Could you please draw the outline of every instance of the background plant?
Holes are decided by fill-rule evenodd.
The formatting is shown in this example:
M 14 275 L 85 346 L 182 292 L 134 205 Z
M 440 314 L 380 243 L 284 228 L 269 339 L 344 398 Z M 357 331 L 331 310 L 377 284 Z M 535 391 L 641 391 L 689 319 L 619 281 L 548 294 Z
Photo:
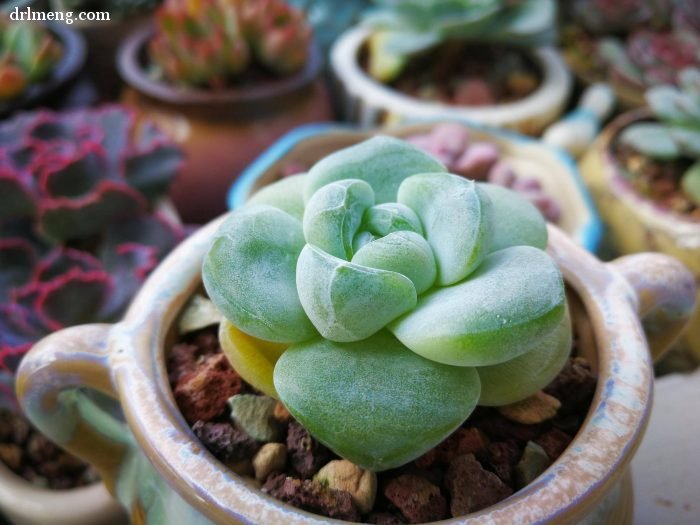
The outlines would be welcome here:
M 0 294 L 0 370 L 5 377 L 11 377 L 21 358 L 36 340 L 62 327 L 88 322 L 114 320 L 121 315 L 130 298 L 157 263 L 183 236 L 180 226 L 160 212 L 154 212 L 154 203 L 165 191 L 181 165 L 182 153 L 153 124 L 137 122 L 133 114 L 119 107 L 107 107 L 102 109 L 64 114 L 41 111 L 22 114 L 0 125 Z
M 261 67 L 274 74 L 285 75 L 298 71 L 306 62 L 312 33 L 301 12 L 289 6 L 282 0 L 166 0 L 156 14 L 156 33 L 149 46 L 150 57 L 159 74 L 169 82 L 194 87 L 224 88 L 242 77 L 253 66 Z
M 571 335 L 561 274 L 543 249 L 548 239 L 543 218 L 533 206 L 505 187 L 477 183 L 449 173 L 435 158 L 399 139 L 378 137 L 333 154 L 318 162 L 307 174 L 288 177 L 261 191 L 242 209 L 233 212 L 216 234 L 203 266 L 203 280 L 210 297 L 225 316 L 220 337 L 225 352 L 247 382 L 282 401 L 297 420 L 333 451 L 363 468 L 382 470 L 405 464 L 440 442 L 467 418 L 477 403 L 496 406 L 521 400 L 545 386 L 560 370 L 570 351 Z
M 680 185 L 685 194 L 696 206 L 700 206 L 700 130 L 700 70 L 693 68 L 683 70 L 679 75 L 680 88 L 670 85 L 655 86 L 646 92 L 646 99 L 657 121 L 636 123 L 626 128 L 620 135 L 620 141 L 652 159 L 663 161 L 679 159 L 687 159 L 693 163 L 681 176 Z
M 53 0 L 62 11 L 85 11 L 100 12 L 104 11 L 109 12 L 111 16 L 117 19 L 135 15 L 140 13 L 151 12 L 161 4 L 162 0 Z
M 63 54 L 63 50 L 60 44 L 48 29 L 41 25 L 33 22 L 23 21 L 14 22 L 0 13 L 0 102 L 11 100 L 22 94 L 30 85 L 47 80 L 56 65 L 60 60 Z
M 412 55 L 432 48 L 449 39 L 483 42 L 490 42 L 529 47 L 551 44 L 556 37 L 556 3 L 551 0 L 525 0 L 518 2 L 510 2 L 506 0 L 434 0 L 426 2 L 419 0 L 398 1 L 394 0 L 375 0 L 379 8 L 365 20 L 374 30 L 369 42 L 369 73 L 382 82 L 389 82 L 398 76 Z

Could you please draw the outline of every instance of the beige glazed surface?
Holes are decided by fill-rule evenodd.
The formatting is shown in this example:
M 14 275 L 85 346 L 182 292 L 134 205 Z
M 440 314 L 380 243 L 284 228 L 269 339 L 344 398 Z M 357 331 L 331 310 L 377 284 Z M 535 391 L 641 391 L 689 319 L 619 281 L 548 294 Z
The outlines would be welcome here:
M 114 325 L 91 325 L 71 328 L 46 338 L 32 349 L 19 372 L 18 393 L 22 404 L 36 425 L 59 443 L 98 466 L 109 488 L 129 510 L 134 523 L 203 523 L 320 524 L 334 521 L 290 507 L 260 492 L 215 459 L 198 442 L 175 405 L 165 369 L 165 351 L 175 340 L 175 321 L 189 298 L 200 285 L 200 265 L 220 221 L 214 221 L 197 232 L 170 255 L 151 276 L 121 323 Z M 448 520 L 443 523 L 567 523 L 580 521 L 618 523 L 630 522 L 631 494 L 626 478 L 627 467 L 643 435 L 651 404 L 653 374 L 649 349 L 639 319 L 640 314 L 655 330 L 650 346 L 656 356 L 679 333 L 694 306 L 695 291 L 692 276 L 676 261 L 660 254 L 642 254 L 604 265 L 552 226 L 549 247 L 575 297 L 570 306 L 586 312 L 590 329 L 581 320 L 578 329 L 588 337 L 598 375 L 598 386 L 590 412 L 578 435 L 560 458 L 535 481 L 501 503 L 465 517 Z M 95 409 L 74 389 L 84 385 L 120 398 L 129 428 Z

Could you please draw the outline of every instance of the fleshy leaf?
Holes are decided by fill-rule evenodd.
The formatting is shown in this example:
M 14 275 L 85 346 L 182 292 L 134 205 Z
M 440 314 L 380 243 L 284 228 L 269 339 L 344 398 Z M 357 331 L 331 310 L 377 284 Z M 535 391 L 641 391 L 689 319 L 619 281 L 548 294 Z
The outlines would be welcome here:
M 332 256 L 310 245 L 306 245 L 299 256 L 296 278 L 300 301 L 310 320 L 323 337 L 339 342 L 358 341 L 370 336 L 384 327 L 387 323 L 415 306 L 417 297 L 415 288 L 410 279 L 398 273 L 361 266 Z
M 313 166 L 308 174 L 304 195 L 307 202 L 317 190 L 328 183 L 349 178 L 365 180 L 373 187 L 377 204 L 396 201 L 396 197 L 399 186 L 405 178 L 417 173 L 434 172 L 446 172 L 446 168 L 434 158 L 417 148 L 401 140 L 386 136 L 377 136 L 371 139 L 329 155 Z
M 317 191 L 308 201 L 303 218 L 303 228 L 306 242 L 336 257 L 347 260 L 351 258 L 353 253 L 352 242 L 361 224 L 364 211 L 374 204 L 374 193 L 370 185 L 360 179 L 346 179 L 346 180 L 329 183 Z
M 448 366 L 424 359 L 408 350 L 388 332 L 382 331 L 365 340 L 352 343 L 338 343 L 318 339 L 291 346 L 277 362 L 274 372 L 274 383 L 280 398 L 293 416 L 316 438 L 342 457 L 365 469 L 379 471 L 397 467 L 416 458 L 443 440 L 467 418 L 476 405 L 479 394 L 479 376 L 473 368 Z
M 306 179 L 306 174 L 299 174 L 286 177 L 274 183 L 264 187 L 258 191 L 247 201 L 247 205 L 251 205 L 266 204 L 281 209 L 300 221 L 303 219 L 304 211 L 304 205 L 303 190 Z
M 472 181 L 453 175 L 441 173 L 425 173 L 407 178 L 401 185 L 398 192 L 398 202 L 411 208 L 419 217 L 425 232 L 425 238 L 433 249 L 438 269 L 437 284 L 444 286 L 459 282 L 476 269 L 490 249 L 489 243 L 491 232 L 491 205 L 489 197 Z
M 363 216 L 362 228 L 379 237 L 385 236 L 392 232 L 401 231 L 411 231 L 421 235 L 423 232 L 420 220 L 413 210 L 403 204 L 397 203 L 385 203 L 370 207 Z
M 363 266 L 400 273 L 411 280 L 415 287 L 416 293 L 420 295 L 432 286 L 436 279 L 437 271 L 432 249 L 425 239 L 416 233 L 409 231 L 398 231 L 377 239 L 363 246 L 352 258 L 352 263 Z
M 487 406 L 498 406 L 512 403 L 522 400 L 543 388 L 555 378 L 564 365 L 570 353 L 571 347 L 571 322 L 567 311 L 557 327 L 540 339 L 533 341 L 534 347 L 514 359 L 499 364 L 477 368 L 481 382 L 481 393 L 479 404 Z
M 125 177 L 129 184 L 137 189 L 149 198 L 153 198 L 164 193 L 175 176 L 179 171 L 182 165 L 184 157 L 182 151 L 174 145 L 163 144 L 156 146 L 149 150 L 132 154 L 124 161 Z
M 542 249 L 546 248 L 548 236 L 545 221 L 538 209 L 530 202 L 514 191 L 499 185 L 484 183 L 477 184 L 489 197 L 492 204 L 492 216 L 496 219 L 492 220 L 492 230 L 490 246 L 491 251 L 496 251 L 510 246 L 527 245 Z
M 457 366 L 481 366 L 497 364 L 519 356 L 531 349 L 535 341 L 552 331 L 564 315 L 565 299 L 563 282 L 560 272 L 545 252 L 529 246 L 518 246 L 500 250 L 489 255 L 469 279 L 453 286 L 435 289 L 421 296 L 415 309 L 387 326 L 408 348 L 429 359 Z
M 32 274 L 32 270 L 36 257 L 36 253 L 34 248 L 31 243 L 22 238 L 14 238 L 4 239 L 0 238 L 0 304 L 8 300 L 12 288 L 24 285 L 30 280 Z
M 0 165 L 0 220 L 14 218 L 31 216 L 35 210 L 35 200 L 31 179 L 27 174 L 17 170 L 13 170 L 6 166 Z
M 232 366 L 247 383 L 271 397 L 279 399 L 273 383 L 273 373 L 276 362 L 288 347 L 284 344 L 265 341 L 255 338 L 241 331 L 227 321 L 223 321 L 219 328 L 219 338 L 222 349 Z
M 263 205 L 256 205 L 234 211 L 221 226 L 215 236 L 203 266 L 203 278 L 205 287 L 211 299 L 229 321 L 243 331 L 257 338 L 282 343 L 299 342 L 313 337 L 316 333 L 301 305 L 296 286 L 297 259 L 305 243 L 301 223 L 290 215 L 276 208 Z
M 624 143 L 632 147 L 636 150 L 653 158 L 662 159 L 671 159 L 675 158 L 679 155 L 680 151 L 678 146 L 672 137 L 669 128 L 663 125 L 654 123 L 638 123 L 624 129 L 620 136 L 620 140 Z

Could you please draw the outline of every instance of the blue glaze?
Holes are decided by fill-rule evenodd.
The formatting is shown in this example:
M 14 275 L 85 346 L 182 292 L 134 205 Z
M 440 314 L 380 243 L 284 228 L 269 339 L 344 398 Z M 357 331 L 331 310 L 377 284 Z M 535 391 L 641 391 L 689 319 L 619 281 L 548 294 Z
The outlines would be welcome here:
M 244 170 L 230 188 L 227 197 L 228 209 L 235 209 L 242 206 L 250 195 L 257 180 L 276 163 L 283 159 L 299 142 L 327 134 L 346 132 L 360 132 L 364 130 L 355 126 L 333 123 L 316 123 L 298 127 L 286 134 L 264 152 Z M 602 223 L 592 199 L 581 177 L 574 159 L 563 150 L 544 143 L 535 138 L 525 136 L 513 131 L 496 128 L 459 119 L 460 122 L 473 129 L 480 130 L 495 136 L 521 144 L 537 145 L 548 150 L 569 172 L 583 201 L 589 216 L 588 222 L 584 224 L 577 234 L 577 241 L 588 250 L 595 253 L 599 246 L 603 232 Z M 412 120 L 411 123 L 436 124 L 445 120 Z

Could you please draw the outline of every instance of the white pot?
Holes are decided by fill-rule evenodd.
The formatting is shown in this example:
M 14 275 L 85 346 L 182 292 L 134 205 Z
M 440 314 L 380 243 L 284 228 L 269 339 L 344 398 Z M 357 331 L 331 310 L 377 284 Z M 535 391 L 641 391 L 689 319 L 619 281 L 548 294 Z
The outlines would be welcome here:
M 344 33 L 336 42 L 331 51 L 331 67 L 342 89 L 346 117 L 365 126 L 412 120 L 435 120 L 458 119 L 511 129 L 531 135 L 538 134 L 561 115 L 572 89 L 572 77 L 562 58 L 554 48 L 544 47 L 533 50 L 532 57 L 540 68 L 542 79 L 539 87 L 530 95 L 518 101 L 490 106 L 468 107 L 425 101 L 405 95 L 373 79 L 360 66 L 358 59 L 359 51 L 371 33 L 371 28 L 357 26 Z

